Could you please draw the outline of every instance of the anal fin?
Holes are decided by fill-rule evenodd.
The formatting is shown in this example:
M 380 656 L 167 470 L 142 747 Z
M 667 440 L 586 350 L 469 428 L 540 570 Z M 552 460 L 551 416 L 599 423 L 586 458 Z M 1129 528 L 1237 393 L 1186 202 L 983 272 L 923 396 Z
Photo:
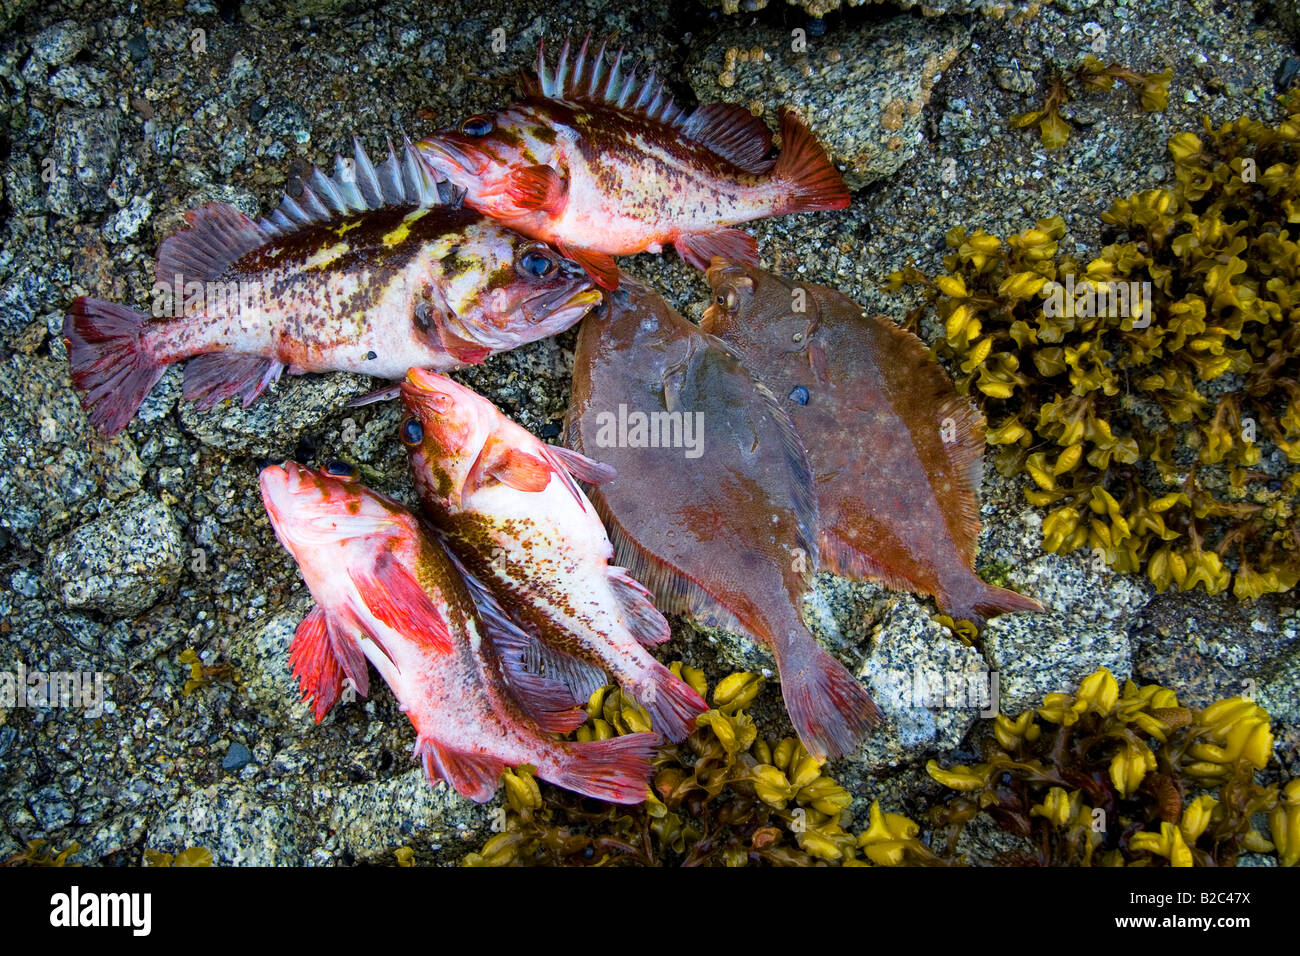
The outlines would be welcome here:
M 610 566 L 607 573 L 607 579 L 614 595 L 618 602 L 626 625 L 638 642 L 644 646 L 656 646 L 669 640 L 671 633 L 668 622 L 655 606 L 648 589 L 632 577 L 624 567 Z
M 208 410 L 223 400 L 239 395 L 245 408 L 249 407 L 270 385 L 277 381 L 285 367 L 283 363 L 257 355 L 215 352 L 197 356 L 187 362 L 184 369 L 183 396 L 202 410 Z
M 489 802 L 496 793 L 505 764 L 500 758 L 483 754 L 471 754 L 450 749 L 427 737 L 421 737 L 416 743 L 415 754 L 422 759 L 426 775 L 431 784 L 443 779 L 462 796 L 479 803 Z
M 756 241 L 747 233 L 738 229 L 729 228 L 707 233 L 688 233 L 678 237 L 674 245 L 681 258 L 702 272 L 708 269 L 713 258 L 719 257 L 731 263 L 758 264 L 758 253 Z

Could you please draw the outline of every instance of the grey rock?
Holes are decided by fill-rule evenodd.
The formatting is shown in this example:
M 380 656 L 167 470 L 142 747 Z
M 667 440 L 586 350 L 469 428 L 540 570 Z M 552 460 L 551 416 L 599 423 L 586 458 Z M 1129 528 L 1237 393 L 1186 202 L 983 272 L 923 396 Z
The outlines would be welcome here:
M 314 726 L 310 706 L 301 702 L 297 681 L 293 678 L 288 657 L 290 644 L 298 625 L 314 605 L 310 595 L 304 592 L 292 599 L 282 610 L 235 633 L 227 640 L 225 655 L 238 670 L 242 681 L 241 690 L 249 703 L 263 711 L 276 715 L 281 730 L 307 732 Z
M 132 197 L 128 205 L 110 217 L 104 228 L 104 233 L 109 240 L 119 244 L 135 237 L 152 215 L 152 193 L 142 196 Z
M 361 376 L 339 373 L 325 375 L 287 376 L 246 409 L 237 401 L 226 401 L 207 411 L 200 411 L 193 404 L 181 400 L 180 421 L 204 444 L 230 452 L 262 457 L 290 456 L 302 433 L 333 415 L 343 417 L 347 410 L 346 403 L 370 390 L 370 380 Z
M 7 464 L 0 472 L 0 528 L 9 530 L 22 547 L 41 545 L 70 526 L 81 506 L 98 492 L 114 500 L 139 489 L 144 471 L 129 435 L 121 434 L 107 441 L 89 431 L 75 393 L 69 385 L 66 364 L 53 359 L 16 353 L 0 364 L 0 401 L 10 412 L 0 418 L 0 458 Z
M 114 175 L 120 143 L 120 117 L 115 109 L 91 110 L 64 109 L 56 118 L 50 169 L 53 177 L 46 194 L 46 201 L 50 210 L 61 216 L 73 217 L 85 210 L 104 210 L 108 205 L 107 187 Z
M 91 33 L 87 26 L 72 19 L 65 19 L 48 26 L 32 39 L 32 56 L 53 68 L 67 63 L 85 48 L 90 39 Z
M 303 864 L 299 826 L 295 826 L 294 814 L 302 812 L 300 807 L 261 800 L 238 784 L 222 783 L 195 791 L 165 810 L 155 824 L 150 827 L 146 842 L 147 848 L 170 853 L 197 847 L 209 849 L 213 854 L 215 864 L 223 866 L 290 866 Z
M 1105 624 L 1093 624 L 1054 614 L 1020 613 L 992 619 L 983 632 L 985 654 L 990 666 L 998 675 L 1001 713 L 1013 716 L 1039 703 L 1046 693 L 1072 691 L 1082 679 L 1102 666 L 1107 667 L 1121 684 L 1132 675 L 1132 649 L 1126 630 Z
M 850 759 L 872 773 L 956 748 L 982 712 L 992 712 L 989 671 L 978 651 L 954 637 L 909 595 L 900 595 L 878 628 L 870 656 L 859 671 L 884 715 L 884 722 Z
M 774 116 L 777 105 L 795 106 L 843 170 L 848 187 L 855 190 L 897 171 L 913 157 L 923 140 L 924 111 L 935 83 L 969 43 L 969 29 L 954 21 L 921 21 L 911 17 L 900 17 L 855 31 L 842 30 L 808 42 L 806 51 L 794 52 L 790 32 L 761 27 L 730 28 L 701 50 L 689 67 L 688 78 L 700 103 L 720 101 L 760 105 L 765 116 Z M 742 50 L 749 61 L 737 61 L 728 69 L 727 49 Z M 754 62 L 749 52 L 758 47 L 765 52 L 761 62 Z
M 238 771 L 250 763 L 253 759 L 253 754 L 245 745 L 239 742 L 232 742 L 221 764 L 223 770 L 231 772 Z
M 77 529 L 61 541 L 52 544 L 46 556 L 44 578 L 46 586 L 70 609 L 93 608 L 120 618 L 137 614 L 151 607 L 179 579 L 184 552 L 183 530 L 167 506 L 147 493 L 141 493 L 109 511 L 106 515 Z

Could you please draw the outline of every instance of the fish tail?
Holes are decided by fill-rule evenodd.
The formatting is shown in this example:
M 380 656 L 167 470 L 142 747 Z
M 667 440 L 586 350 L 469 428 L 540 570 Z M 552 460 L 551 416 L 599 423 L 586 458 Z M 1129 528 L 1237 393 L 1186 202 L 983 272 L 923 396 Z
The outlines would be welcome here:
M 656 662 L 648 677 L 648 683 L 632 689 L 650 717 L 653 728 L 673 742 L 684 740 L 694 728 L 697 715 L 709 709 L 707 704 L 688 684 L 663 665 Z
M 151 319 L 147 314 L 116 303 L 81 296 L 74 301 L 63 323 L 63 334 L 66 341 L 73 383 L 81 394 L 81 401 L 91 424 L 105 435 L 114 435 L 125 427 L 169 364 L 156 359 L 142 339 Z
M 970 620 L 980 627 L 990 618 L 1006 613 L 1022 611 L 1043 612 L 1043 606 L 1035 600 L 1008 589 L 987 584 L 975 576 L 973 586 L 963 588 L 960 593 L 947 592 L 937 595 L 937 602 L 949 616 L 956 620 Z
M 837 757 L 853 752 L 866 735 L 882 719 L 879 710 L 865 687 L 805 632 L 782 644 L 772 643 L 777 663 L 783 696 L 789 716 L 800 739 L 810 754 L 820 759 Z
M 605 740 L 573 743 L 567 746 L 565 756 L 561 758 L 559 772 L 548 779 L 557 785 L 592 798 L 619 804 L 638 804 L 646 799 L 652 759 L 662 739 L 655 733 L 637 733 Z
M 780 116 L 781 149 L 772 173 L 772 178 L 784 184 L 787 190 L 783 201 L 777 212 L 782 214 L 821 210 L 835 210 L 847 208 L 851 198 L 842 178 L 813 134 L 792 110 L 782 108 Z

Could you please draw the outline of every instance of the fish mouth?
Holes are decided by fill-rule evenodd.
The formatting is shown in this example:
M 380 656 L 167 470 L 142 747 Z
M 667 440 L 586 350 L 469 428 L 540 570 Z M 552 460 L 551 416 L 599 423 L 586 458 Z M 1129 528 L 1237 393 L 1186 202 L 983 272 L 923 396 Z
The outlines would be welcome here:
M 416 144 L 416 148 L 423 161 L 434 171 L 446 176 L 462 174 L 474 177 L 481 176 L 489 164 L 489 158 L 480 147 L 453 134 L 435 134 L 421 140 Z
M 432 421 L 445 417 L 454 406 L 462 390 L 468 391 L 457 382 L 432 370 L 413 367 L 408 370 L 406 379 L 399 386 L 403 398 L 409 410 L 423 412 Z
M 297 547 L 332 543 L 373 533 L 381 528 L 391 516 L 386 509 L 372 507 L 375 499 L 356 488 L 349 488 L 340 480 L 288 460 L 282 465 L 270 465 L 259 473 L 259 484 L 264 504 L 276 535 L 291 552 Z
M 714 256 L 705 272 L 706 281 L 715 292 L 720 286 L 730 280 L 735 280 L 748 277 L 744 266 L 727 261 L 721 257 Z
M 549 325 L 568 327 L 575 324 L 604 299 L 604 292 L 589 282 L 585 282 L 575 291 L 561 289 L 531 297 L 521 304 L 520 308 L 530 325 L 545 322 Z

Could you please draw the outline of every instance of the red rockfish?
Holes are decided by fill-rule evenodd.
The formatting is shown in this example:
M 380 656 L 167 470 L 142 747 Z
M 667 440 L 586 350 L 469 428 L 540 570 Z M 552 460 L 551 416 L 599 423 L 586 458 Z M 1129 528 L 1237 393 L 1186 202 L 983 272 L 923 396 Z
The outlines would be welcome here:
M 416 752 L 431 783 L 444 780 L 462 795 L 480 803 L 492 799 L 504 767 L 531 764 L 542 779 L 590 797 L 625 804 L 643 802 L 658 735 L 642 733 L 591 743 L 561 741 L 550 735 L 574 730 L 586 718 L 566 686 L 522 669 L 527 638 L 498 609 L 479 609 L 456 564 L 417 517 L 395 502 L 361 486 L 347 465 L 317 472 L 290 462 L 261 471 L 261 493 L 276 536 L 296 561 L 317 605 L 298 627 L 289 655 L 305 699 L 312 700 L 318 722 L 338 699 L 345 677 L 360 694 L 368 694 L 367 659 L 387 683 L 417 732 Z
M 357 142 L 352 160 L 339 159 L 332 179 L 315 170 L 297 199 L 286 196 L 271 217 L 255 222 L 231 206 L 213 203 L 186 214 L 191 227 L 164 240 L 157 257 L 154 312 L 171 316 L 161 322 L 126 306 L 85 297 L 75 300 L 63 326 L 74 381 L 92 424 L 109 435 L 124 428 L 168 365 L 186 359 L 183 393 L 202 409 L 239 394 L 246 407 L 286 369 L 291 373 L 346 371 L 399 380 L 412 365 L 445 369 L 479 362 L 492 353 L 559 333 L 579 320 L 601 298 L 579 267 L 543 244 L 445 201 L 453 190 L 433 176 L 408 143 L 401 161 L 390 145 L 389 158 L 376 169 Z
M 596 483 L 611 478 L 611 470 L 576 453 L 546 444 L 503 415 L 491 402 L 445 376 L 413 368 L 400 389 L 410 417 L 402 425 L 401 436 L 408 449 L 423 508 L 446 535 L 452 548 L 512 617 L 550 647 L 606 670 L 644 705 L 655 729 L 676 742 L 691 732 L 695 716 L 708 708 L 702 698 L 643 648 L 667 641 L 671 630 L 644 587 L 620 568 L 609 564 L 613 550 L 599 518 L 574 478 Z
M 671 243 L 685 260 L 703 270 L 715 254 L 737 261 L 758 261 L 754 239 L 731 226 L 771 215 L 846 208 L 851 199 L 841 177 L 807 127 L 789 111 L 780 112 L 781 153 L 769 159 L 772 137 L 766 125 L 740 104 L 707 104 L 687 112 L 678 107 L 653 75 L 643 79 L 623 66 L 622 51 L 606 63 L 604 43 L 592 54 L 585 40 L 572 62 L 567 41 L 553 70 L 540 50 L 536 75 L 524 77 L 525 100 L 490 115 L 477 115 L 420 141 L 416 146 L 431 165 L 465 191 L 465 203 L 528 235 L 554 244 L 566 255 L 583 264 L 602 287 L 616 288 L 619 273 L 610 256 L 659 251 Z
M 592 498 L 614 539 L 616 559 L 647 585 L 664 611 L 688 614 L 706 623 L 752 634 L 772 650 L 791 722 L 808 751 L 821 759 L 850 753 L 879 719 L 878 710 L 864 684 L 819 645 L 801 617 L 801 608 L 816 561 L 817 504 L 807 455 L 788 418 L 770 391 L 755 379 L 733 351 L 673 311 L 661 297 L 627 279 L 623 289 L 606 297 L 605 313 L 583 324 L 576 347 L 568 442 L 581 452 L 598 453 L 616 466 L 619 475 L 593 489 Z M 607 416 L 624 405 L 660 426 L 659 443 L 610 441 Z M 674 419 L 698 414 L 703 425 L 701 456 L 666 450 L 663 434 Z
M 979 537 L 979 500 L 985 443 L 983 417 L 957 389 L 921 340 L 884 317 L 872 317 L 848 297 L 828 287 L 788 280 L 756 268 L 717 260 L 707 273 L 715 297 L 700 325 L 738 352 L 747 367 L 780 398 L 808 451 L 818 499 L 819 554 L 823 567 L 845 577 L 880 580 L 889 587 L 931 594 L 950 616 L 982 624 L 988 617 L 1010 611 L 1042 610 L 1037 601 L 985 582 L 972 570 Z

